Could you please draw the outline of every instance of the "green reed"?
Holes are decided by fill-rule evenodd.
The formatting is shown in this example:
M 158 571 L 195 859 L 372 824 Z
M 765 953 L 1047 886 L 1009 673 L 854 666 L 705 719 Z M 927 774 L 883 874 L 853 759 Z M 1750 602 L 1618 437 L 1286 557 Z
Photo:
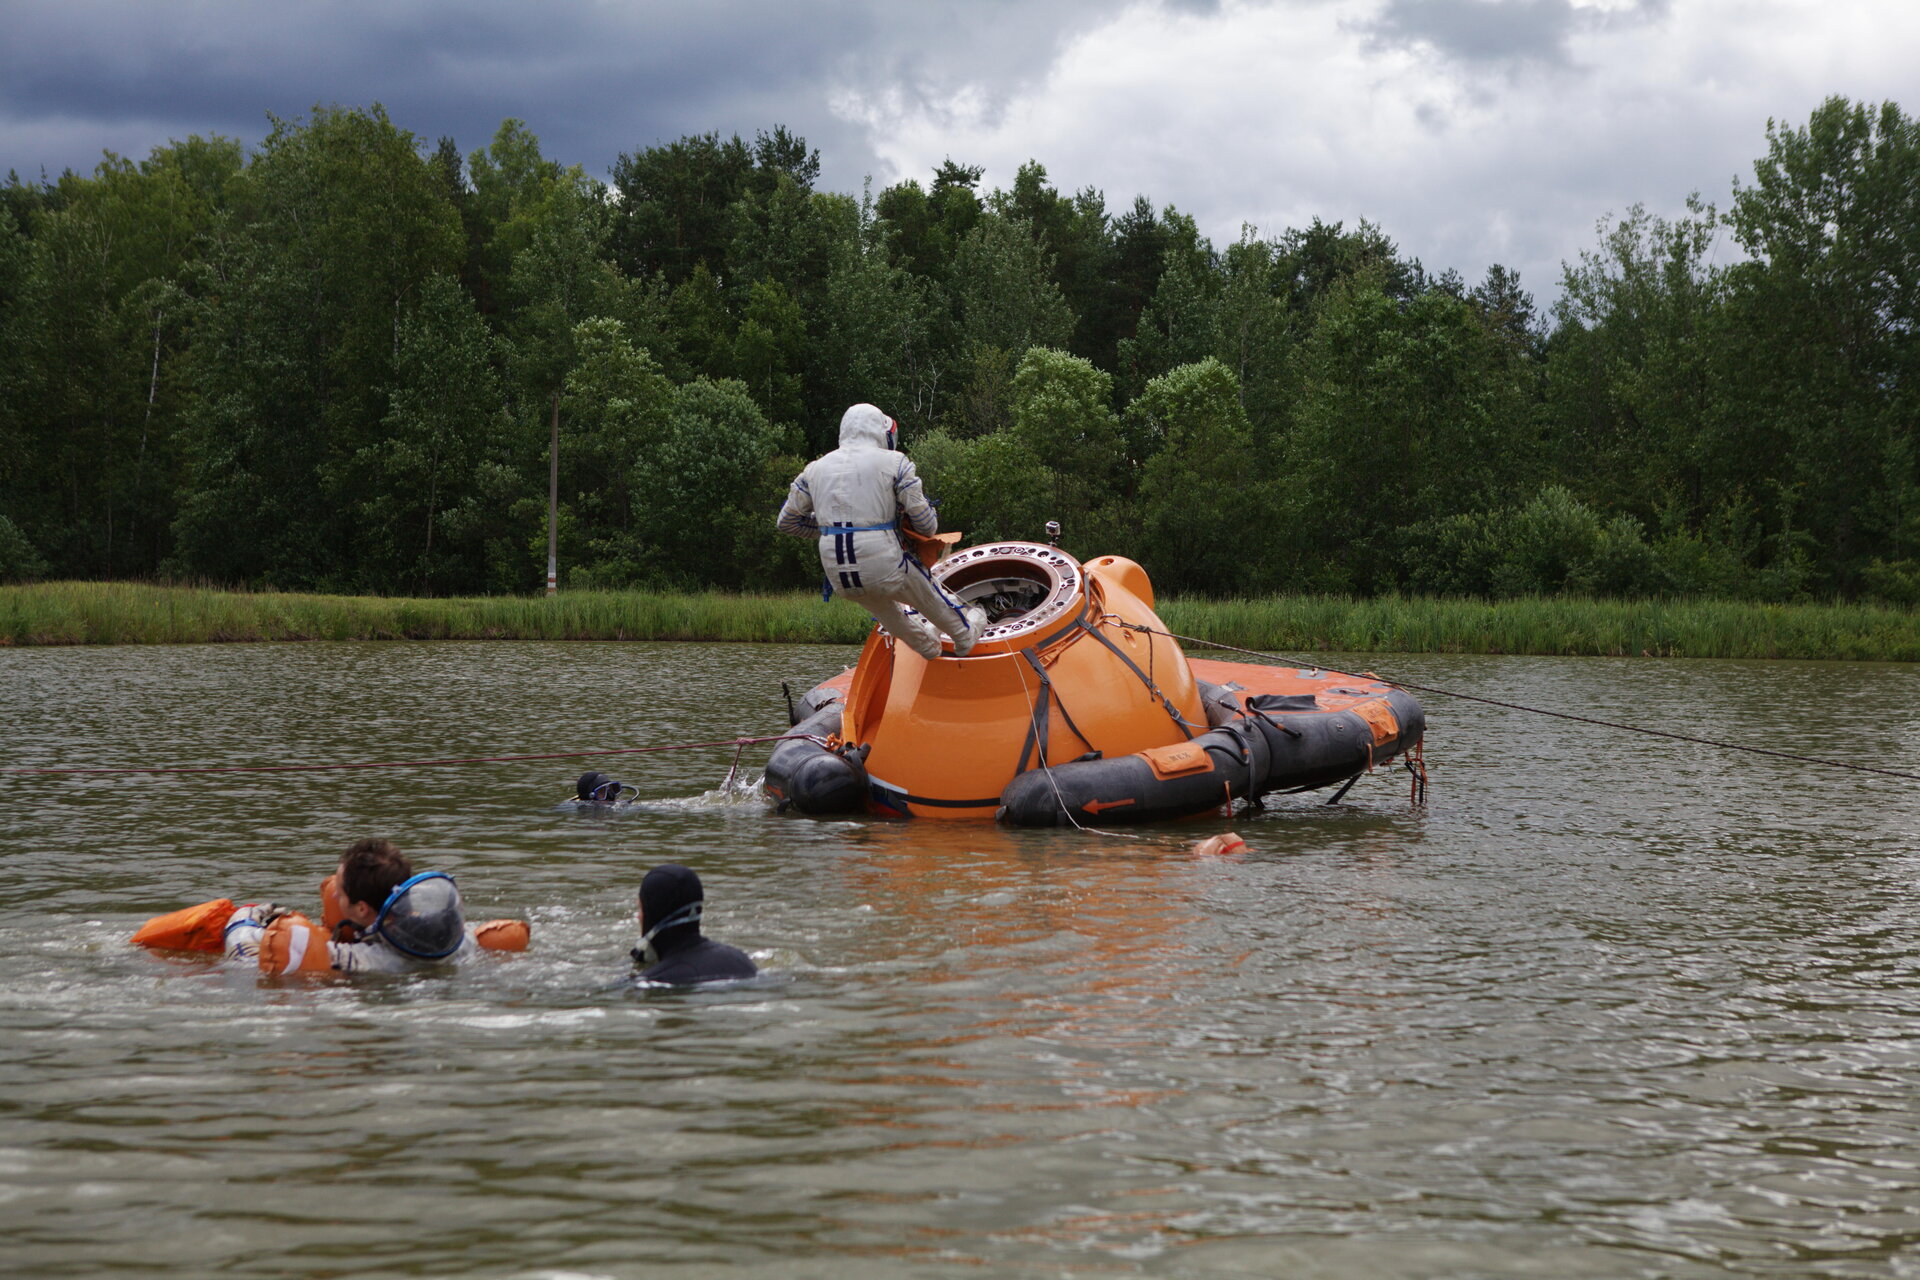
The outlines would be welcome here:
M 823 605 L 815 595 L 569 591 L 556 596 L 431 599 L 333 596 L 124 583 L 68 582 L 0 587 L 0 645 L 183 643 L 284 640 L 668 640 L 858 644 L 871 622 L 863 611 L 841 599 Z M 1488 601 L 1390 596 L 1364 600 L 1329 596 L 1281 596 L 1240 600 L 1162 599 L 1158 610 L 1171 632 L 1266 652 L 1422 652 L 1756 658 L 1920 660 L 1920 610 L 1884 606 L 1837 604 L 1776 605 L 1714 600 L 1601 600 L 1561 597 Z
M 554 597 L 394 598 L 241 591 L 123 583 L 64 582 L 0 588 L 0 645 L 194 643 L 287 640 L 689 640 L 788 643 L 859 643 L 871 621 L 866 614 L 842 600 L 823 606 L 816 594 L 738 595 L 717 593 L 565 592 Z
M 1861 604 L 1767 604 L 1720 600 L 1612 600 L 1571 597 L 1533 597 L 1499 601 L 1390 596 L 1364 600 L 1339 597 L 1304 596 L 1238 600 L 1162 600 L 1158 610 L 1172 632 L 1258 650 L 1690 657 L 1920 661 L 1920 610 Z

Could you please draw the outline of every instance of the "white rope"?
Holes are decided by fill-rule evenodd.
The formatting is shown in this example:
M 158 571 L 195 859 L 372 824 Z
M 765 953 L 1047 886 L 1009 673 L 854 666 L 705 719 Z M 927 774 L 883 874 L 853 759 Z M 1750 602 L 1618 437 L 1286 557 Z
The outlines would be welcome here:
M 1014 665 L 1028 706 L 1030 728 L 1034 735 L 1039 764 L 1054 792 L 1060 811 L 1077 830 L 1084 833 L 1148 843 L 1160 843 L 1139 835 L 1089 827 L 1078 821 L 1069 808 L 1054 776 L 1047 758 L 1047 744 L 1040 740 L 1037 710 L 1032 694 L 1025 681 L 1022 662 L 1016 661 Z M 1094 745 L 1087 742 L 1089 749 Z

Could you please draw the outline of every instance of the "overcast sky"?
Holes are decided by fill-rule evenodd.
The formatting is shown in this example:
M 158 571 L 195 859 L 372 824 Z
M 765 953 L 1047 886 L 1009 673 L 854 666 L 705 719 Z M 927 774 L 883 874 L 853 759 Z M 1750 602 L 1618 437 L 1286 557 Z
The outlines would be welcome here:
M 1693 190 L 1721 206 L 1764 149 L 1768 118 L 1799 125 L 1830 94 L 1920 111 L 1920 4 L 1913 0 L 1161 0 L 991 0 L 946 4 L 882 0 L 530 3 L 525 0 L 0 0 L 0 165 L 31 179 L 96 165 L 103 149 L 138 158 L 172 138 L 219 133 L 257 144 L 273 115 L 300 118 L 315 104 L 385 105 L 396 123 L 431 143 L 450 134 L 466 153 L 484 144 L 504 117 L 524 118 L 549 156 L 605 179 L 618 155 L 694 132 L 742 133 L 784 124 L 822 151 L 822 187 L 849 192 L 929 173 L 944 157 L 985 166 L 988 185 L 1008 185 L 1021 162 L 1037 158 L 1062 190 L 1098 187 L 1117 211 L 1139 194 L 1190 213 L 1219 246 L 1251 224 L 1269 235 L 1313 220 L 1374 222 L 1434 272 L 1453 267 L 1473 283 L 1496 261 L 1517 270 L 1543 303 L 1556 294 L 1561 262 L 1596 244 L 1595 222 L 1638 202 L 1671 216 Z

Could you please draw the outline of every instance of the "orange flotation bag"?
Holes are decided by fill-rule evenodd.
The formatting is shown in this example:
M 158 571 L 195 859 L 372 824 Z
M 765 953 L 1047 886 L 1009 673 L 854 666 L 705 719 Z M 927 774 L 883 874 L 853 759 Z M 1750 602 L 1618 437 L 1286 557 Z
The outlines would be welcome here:
M 152 918 L 133 935 L 131 942 L 145 947 L 219 953 L 223 951 L 225 928 L 236 907 L 232 900 L 221 898 Z
M 346 901 L 340 889 L 337 872 L 327 876 L 320 884 L 320 891 L 322 903 L 322 926 L 331 932 L 345 917 Z
M 1236 856 L 1244 854 L 1248 849 L 1246 842 L 1236 833 L 1229 832 L 1207 838 L 1195 844 L 1191 850 L 1195 857 L 1225 856 Z
M 296 913 L 279 917 L 268 924 L 260 939 L 258 958 L 261 971 L 267 973 L 327 972 L 333 969 L 328 932 L 310 922 L 306 917 Z
M 527 921 L 511 919 L 496 919 L 478 925 L 475 929 L 475 941 L 481 948 L 498 951 L 518 952 L 526 950 L 530 940 L 530 927 Z

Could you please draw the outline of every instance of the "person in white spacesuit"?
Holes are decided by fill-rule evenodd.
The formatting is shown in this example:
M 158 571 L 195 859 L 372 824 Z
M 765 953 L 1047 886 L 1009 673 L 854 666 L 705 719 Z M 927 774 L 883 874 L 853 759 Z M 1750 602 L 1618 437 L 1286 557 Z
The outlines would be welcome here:
M 953 639 L 955 657 L 966 657 L 986 625 L 986 613 L 977 606 L 963 606 L 938 587 L 919 558 L 904 546 L 897 529 L 902 521 L 917 534 L 930 536 L 938 530 L 937 514 L 924 493 L 913 462 L 897 450 L 897 424 L 874 405 L 862 403 L 850 407 L 840 420 L 840 447 L 810 463 L 793 482 L 775 527 L 783 534 L 817 539 L 828 595 L 836 591 L 866 608 L 886 631 L 930 661 L 942 655 L 940 632 Z
M 528 932 L 524 922 L 501 920 L 474 927 L 465 923 L 459 890 L 452 877 L 442 872 L 414 873 L 410 861 L 387 839 L 363 839 L 347 848 L 334 875 L 322 883 L 323 925 L 316 927 L 298 914 L 272 904 L 247 904 L 234 909 L 224 930 L 224 951 L 229 958 L 257 961 L 265 973 L 316 971 L 404 973 L 471 959 L 482 950 L 519 950 L 525 947 Z

